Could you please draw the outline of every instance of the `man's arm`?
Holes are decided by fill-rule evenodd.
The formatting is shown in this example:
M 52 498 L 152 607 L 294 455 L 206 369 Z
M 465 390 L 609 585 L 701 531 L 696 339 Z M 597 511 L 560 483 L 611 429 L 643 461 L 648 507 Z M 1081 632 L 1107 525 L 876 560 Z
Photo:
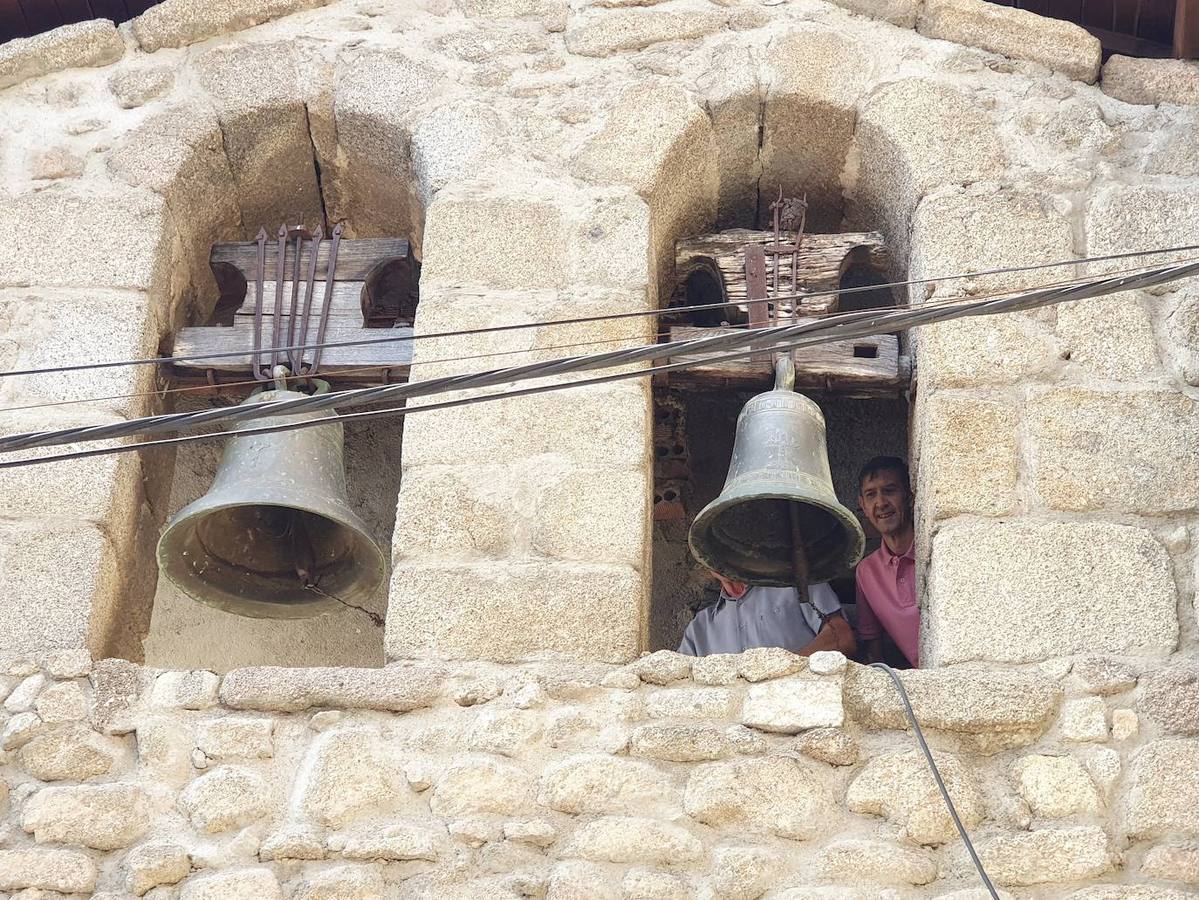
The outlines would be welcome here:
M 857 650 L 857 643 L 851 627 L 840 612 L 829 614 L 816 637 L 807 645 L 799 651 L 799 655 L 808 656 L 819 651 L 838 651 L 848 657 L 853 656 Z

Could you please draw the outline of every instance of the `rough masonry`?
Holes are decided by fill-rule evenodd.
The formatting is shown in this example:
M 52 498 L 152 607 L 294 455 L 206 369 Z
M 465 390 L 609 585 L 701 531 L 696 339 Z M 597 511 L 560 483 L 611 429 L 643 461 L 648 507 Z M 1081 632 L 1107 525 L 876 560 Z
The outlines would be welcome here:
M 213 458 L 145 452 L 0 474 L 0 897 L 347 900 L 461 897 L 973 900 L 981 895 L 885 677 L 835 656 L 764 651 L 696 660 L 648 650 L 651 462 L 650 386 L 633 382 L 417 416 L 400 432 L 359 434 L 350 475 L 376 529 L 392 533 L 395 565 L 382 635 L 355 613 L 234 633 L 227 617 L 156 596 L 152 548 L 166 511 L 201 482 Z M 89 22 L 0 47 L 0 226 L 10 243 L 0 262 L 0 369 L 152 356 L 217 299 L 206 264 L 209 247 L 288 220 L 344 222 L 351 236 L 410 235 L 424 263 L 418 333 L 655 308 L 671 293 L 673 241 L 699 231 L 751 223 L 774 192 L 809 193 L 813 227 L 883 230 L 901 276 L 921 278 L 1199 242 L 1199 71 L 1193 63 L 1110 58 L 1081 29 L 977 0 L 575 2 L 560 0 L 168 0 L 126 26 Z M 1004 897 L 1034 900 L 1181 900 L 1199 885 L 1196 573 L 1199 289 L 1186 285 L 1029 314 L 951 323 L 918 333 L 913 425 L 928 670 L 904 678 L 956 803 Z M 155 372 L 122 368 L 0 382 L 3 429 L 17 431 L 134 417 L 161 409 Z M 422 342 L 413 378 L 552 357 L 568 344 L 616 349 L 653 339 L 648 318 Z M 917 284 L 913 303 L 1043 284 L 1047 272 Z M 313 666 L 350 660 L 385 668 Z
M 1195 242 L 1199 120 L 1193 63 L 1112 58 L 1099 76 L 1098 42 L 1073 26 L 975 0 L 889 0 L 626 3 L 246 0 L 170 0 L 117 30 L 100 20 L 6 45 L 0 55 L 4 130 L 0 222 L 13 242 L 0 267 L 0 359 L 6 367 L 153 355 L 184 321 L 201 321 L 217 296 L 205 263 L 209 246 L 293 219 L 343 221 L 352 235 L 410 234 L 424 263 L 418 332 L 652 309 L 670 292 L 673 241 L 700 230 L 749 223 L 776 189 L 809 193 L 813 228 L 882 228 L 897 259 L 895 274 L 917 278 Z M 1185 283 L 1156 292 L 925 329 L 915 336 L 917 386 L 912 427 L 929 662 L 1026 662 L 1091 651 L 1163 658 L 1194 642 L 1195 386 L 1199 381 L 1199 293 Z M 260 660 L 302 664 L 323 646 L 366 663 L 388 658 L 522 658 L 545 653 L 622 663 L 647 648 L 650 613 L 650 392 L 642 380 L 412 417 L 403 439 L 392 585 L 374 606 L 395 609 L 382 636 L 348 611 L 325 621 L 277 625 Z M 153 539 L 172 497 L 172 457 L 148 454 L 92 460 L 0 475 L 0 636 L 14 650 L 87 647 L 98 655 L 164 654 L 220 644 L 227 624 L 218 612 L 183 616 L 166 599 L 154 607 Z M 6 429 L 40 428 L 155 412 L 155 374 L 144 367 L 0 383 Z M 650 319 L 422 342 L 412 378 L 562 355 L 562 345 L 615 349 L 651 339 Z M 1026 286 L 1076 273 L 1068 269 L 914 286 L 912 302 Z M 254 659 L 241 652 L 210 664 L 225 669 Z M 180 473 L 205 471 L 182 453 Z M 180 646 L 182 623 L 199 639 Z
M 0 676 L 0 784 L 4 785 L 4 840 L 0 848 L 0 897 L 167 900 L 485 898 L 672 900 L 693 897 L 788 900 L 908 900 L 983 897 L 886 676 L 825 652 L 807 659 L 772 648 L 694 660 L 664 650 L 624 666 L 577 664 L 402 663 L 379 669 L 253 667 L 227 673 L 163 671 L 63 650 L 35 662 L 9 657 Z M 1018 671 L 955 669 L 906 673 L 903 677 L 957 807 L 1003 897 L 1048 900 L 1182 900 L 1199 886 L 1196 765 L 1199 760 L 1199 669 L 1188 663 L 1149 671 L 1133 659 L 1090 657 Z

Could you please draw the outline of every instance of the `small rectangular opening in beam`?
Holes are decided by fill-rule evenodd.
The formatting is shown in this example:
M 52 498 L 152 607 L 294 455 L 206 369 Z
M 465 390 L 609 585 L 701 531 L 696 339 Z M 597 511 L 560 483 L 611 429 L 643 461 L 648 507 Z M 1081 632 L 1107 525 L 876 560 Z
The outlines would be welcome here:
M 855 344 L 853 348 L 853 356 L 856 358 L 866 358 L 873 359 L 878 358 L 878 349 L 876 345 L 868 344 Z

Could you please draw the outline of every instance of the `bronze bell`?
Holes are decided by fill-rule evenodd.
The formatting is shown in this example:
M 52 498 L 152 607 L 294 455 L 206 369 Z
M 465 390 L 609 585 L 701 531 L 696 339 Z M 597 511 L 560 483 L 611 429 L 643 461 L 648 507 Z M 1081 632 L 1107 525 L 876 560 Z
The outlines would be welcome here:
M 343 460 L 343 426 L 335 421 L 327 425 L 274 433 L 230 437 L 210 491 L 178 512 L 167 525 L 157 546 L 159 571 L 196 601 L 231 613 L 258 618 L 299 618 L 319 615 L 346 603 L 362 605 L 378 588 L 388 573 L 387 556 L 349 504 Z M 337 419 L 331 410 L 246 420 L 233 431 L 321 418 Z M 246 404 L 305 397 L 295 391 L 272 390 L 249 397 Z
M 697 514 L 689 533 L 690 550 L 700 563 L 731 579 L 757 585 L 806 587 L 807 583 L 823 582 L 845 573 L 861 559 L 866 537 L 855 515 L 838 502 L 832 484 L 826 446 L 826 430 L 823 416 L 815 401 L 794 392 L 794 365 L 788 357 L 779 359 L 774 389 L 752 398 L 738 416 L 733 454 L 722 493 Z

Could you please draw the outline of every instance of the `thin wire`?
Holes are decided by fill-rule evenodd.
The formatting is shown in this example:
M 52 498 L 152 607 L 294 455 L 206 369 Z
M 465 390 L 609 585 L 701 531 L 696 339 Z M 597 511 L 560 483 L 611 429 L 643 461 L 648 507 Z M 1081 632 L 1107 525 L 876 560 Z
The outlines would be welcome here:
M 248 379 L 211 384 L 193 385 L 124 394 L 73 399 L 10 407 L 0 407 L 0 413 L 22 411 L 107 401 L 151 397 L 164 397 L 171 394 L 199 391 L 212 391 L 217 388 L 252 387 L 261 386 L 264 382 Z M 419 365 L 468 361 L 485 358 L 507 356 L 622 342 L 635 340 L 634 335 L 563 344 L 552 344 L 539 347 L 498 351 L 469 355 L 419 360 Z M 319 375 L 286 375 L 281 378 L 285 382 L 301 382 L 310 380 L 315 377 L 328 381 L 354 373 L 375 372 L 387 368 L 400 368 L 400 364 L 390 367 L 380 364 L 353 367 Z M 721 330 L 734 329 L 746 329 L 750 326 L 746 323 L 723 326 Z M 656 331 L 655 338 L 669 337 L 670 331 Z
M 1175 253 L 1199 249 L 1198 244 L 1144 251 L 1138 251 L 1023 266 L 1009 267 L 943 276 L 892 282 L 843 289 L 837 288 L 762 299 L 731 301 L 583 317 L 443 332 L 266 348 L 261 353 L 279 353 L 331 347 L 347 347 L 464 336 L 557 325 L 565 325 L 653 316 L 660 316 L 773 302 L 784 299 L 806 299 L 827 296 L 839 296 L 946 281 L 958 280 L 1138 257 Z M 0 373 L 0 378 L 133 366 L 151 365 L 248 356 L 245 350 L 175 357 L 158 357 L 133 360 L 97 362 L 46 368 L 18 370 Z
M 0 408 L 0 412 L 14 412 L 147 397 L 164 397 L 170 394 L 211 391 L 217 388 L 256 387 L 262 384 L 258 379 L 247 379 L 213 384 L 194 385 L 131 393 L 57 401 Z M 627 337 L 566 344 L 553 344 L 538 348 L 501 351 L 455 357 L 446 357 L 427 360 L 421 359 L 418 364 L 455 362 L 524 353 L 619 342 L 632 339 Z M 935 308 L 957 302 L 956 297 L 921 304 L 900 303 L 884 308 L 891 309 Z M 351 367 L 330 374 L 326 380 L 355 373 L 373 372 L 386 367 L 377 365 Z M 803 318 L 821 319 L 836 315 L 836 311 L 810 313 Z M 1140 271 L 1146 268 L 1142 265 L 1113 270 L 1109 275 Z M 286 382 L 307 381 L 311 376 L 304 375 L 285 375 L 282 379 Z M 1043 287 L 1050 287 L 1078 283 L 1078 277 L 1049 283 Z M 750 328 L 749 322 L 721 326 L 722 330 Z M 654 334 L 656 338 L 669 337 L 669 330 L 660 330 Z M 973 299 L 982 299 L 989 296 L 1001 296 L 1004 292 L 994 292 Z M 676 311 L 684 308 L 670 308 Z
M 844 339 L 841 334 L 811 334 L 803 331 L 810 326 L 788 326 L 770 330 L 773 340 L 762 346 L 603 376 L 468 397 L 417 406 L 406 406 L 338 415 L 337 421 L 408 415 L 412 412 L 430 411 L 577 387 L 603 384 L 732 359 L 748 357 L 768 350 L 782 351 Z M 0 463 L 0 469 L 135 451 L 157 446 L 223 439 L 233 436 L 274 433 L 330 424 L 332 416 L 220 433 L 191 435 Z M 1078 290 L 1059 289 L 1052 291 L 1040 290 L 1004 298 L 960 304 L 959 308 L 937 316 L 923 311 L 921 316 L 914 317 L 916 325 L 966 316 L 988 315 L 1008 311 L 1015 311 L 1081 298 Z M 7 441 L 15 441 L 25 437 L 38 439 L 13 447 L 0 440 L 0 449 L 14 450 L 72 442 L 80 429 L 16 436 Z M 1166 268 L 1153 271 L 1136 286 L 1150 286 L 1199 272 L 1199 264 Z M 1087 286 L 1092 290 L 1085 296 L 1097 296 L 1129 289 L 1125 279 L 1105 279 Z M 292 407 L 302 400 L 245 406 L 234 408 L 246 412 L 240 418 L 264 417 L 263 407 L 285 405 Z M 889 330 L 867 321 L 856 329 Z M 794 342 L 784 343 L 781 338 L 805 335 Z M 330 398 L 327 394 L 302 399 L 312 401 Z M 501 370 L 492 374 L 511 375 L 511 370 Z M 752 335 L 757 343 L 763 329 Z M 444 387 L 435 392 L 449 391 L 452 387 Z M 119 434 L 109 434 L 104 437 L 124 437 Z M 678 342 L 688 346 L 698 342 Z
M 253 387 L 262 386 L 258 379 L 246 379 L 213 384 L 193 385 L 132 393 L 74 399 L 0 408 L 0 412 L 13 412 L 146 397 L 164 397 L 170 394 L 211 391 L 216 388 Z M 553 344 L 542 347 L 420 360 L 419 364 L 458 362 L 486 358 L 610 343 L 619 343 L 633 338 L 625 337 L 564 344 Z M 907 303 L 896 304 L 881 309 L 933 308 L 958 302 L 955 297 L 917 305 Z M 385 367 L 376 364 L 349 368 L 328 375 L 327 380 L 359 372 L 373 372 Z M 282 379 L 286 382 L 308 381 L 311 375 L 285 375 Z M 1113 271 L 1109 275 L 1141 271 L 1146 266 L 1135 266 Z M 1050 287 L 1078 283 L 1078 278 L 1051 282 L 1043 287 Z M 837 312 L 821 312 L 804 316 L 810 319 L 826 319 Z M 721 330 L 750 328 L 749 322 L 721 326 Z M 655 332 L 655 338 L 670 337 L 668 329 Z M 980 299 L 991 296 L 1001 296 L 1004 291 L 973 298 Z
M 412 413 L 450 409 L 482 402 L 515 398 L 571 388 L 600 385 L 634 378 L 651 377 L 658 373 L 748 357 L 762 352 L 791 350 L 814 342 L 809 340 L 769 347 L 735 351 L 695 360 L 689 360 L 585 379 L 530 387 L 412 406 L 406 405 L 382 409 L 339 414 L 323 418 L 228 431 L 183 435 L 179 437 L 121 444 L 116 446 L 10 461 L 0 461 L 0 470 L 54 462 L 139 451 L 160 446 L 204 442 L 251 435 L 269 434 L 365 419 L 396 417 L 404 417 Z
M 907 310 L 871 310 L 843 313 L 807 323 L 761 328 L 686 341 L 675 341 L 595 354 L 565 357 L 518 366 L 389 385 L 320 394 L 287 400 L 202 411 L 149 416 L 128 421 L 50 431 L 21 433 L 0 438 L 0 451 L 4 451 L 179 430 L 192 426 L 353 406 L 561 375 L 583 370 L 649 362 L 675 355 L 726 351 L 747 345 L 759 351 L 794 338 L 801 339 L 795 346 L 847 339 L 920 326 L 942 320 L 1029 308 L 1157 285 L 1199 272 L 1199 263 L 1163 267 L 1130 276 L 1102 278 L 1072 286 L 1037 290 L 1011 296 L 960 302 L 944 308 L 930 306 Z
M 219 388 L 258 387 L 263 383 L 256 379 L 247 379 L 210 384 L 193 385 L 132 393 L 47 402 L 0 408 L 0 412 L 15 412 L 147 397 L 163 398 L 172 394 L 213 391 Z M 564 344 L 552 344 L 541 347 L 499 351 L 454 357 L 420 359 L 419 364 L 458 362 L 495 357 L 620 342 L 633 339 L 626 337 Z M 957 302 L 957 297 L 920 304 L 901 303 L 879 309 L 927 309 L 950 305 Z M 362 372 L 374 372 L 387 367 L 376 364 L 348 368 L 330 374 L 326 380 Z M 1107 276 L 1142 271 L 1147 267 L 1143 265 L 1113 270 Z M 1044 288 L 1080 283 L 1078 277 L 1047 283 Z M 805 319 L 825 319 L 838 314 L 834 311 L 808 314 Z M 308 375 L 286 375 L 283 382 L 300 382 L 310 380 Z M 721 325 L 721 331 L 751 328 L 749 323 Z M 1009 291 L 981 295 L 975 300 L 1004 295 Z M 655 338 L 670 337 L 668 329 L 655 332 Z
M 949 813 L 976 870 L 985 887 L 994 900 L 999 900 L 999 895 L 983 865 L 960 818 L 933 757 L 916 717 L 905 687 L 895 670 L 884 663 L 870 663 L 871 668 L 879 669 L 887 673 L 894 685 L 901 699 L 907 720 L 914 734 Z

